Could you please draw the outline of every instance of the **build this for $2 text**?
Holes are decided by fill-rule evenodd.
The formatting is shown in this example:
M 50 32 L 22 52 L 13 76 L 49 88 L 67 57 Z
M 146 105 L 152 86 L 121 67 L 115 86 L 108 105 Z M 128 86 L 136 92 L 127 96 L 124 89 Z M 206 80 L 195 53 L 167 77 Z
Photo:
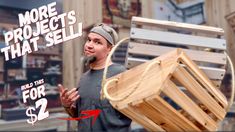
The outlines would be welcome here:
M 29 118 L 28 120 L 27 118 L 27 123 L 34 125 L 36 122 L 44 119 L 48 117 L 49 117 L 49 113 L 50 112 L 46 111 L 47 104 L 47 100 L 45 97 L 45 91 L 44 80 L 42 79 L 35 81 L 21 86 L 22 94 L 23 98 L 23 102 L 25 103 L 30 102 L 34 102 L 35 100 L 35 106 L 29 106 L 26 110 L 26 114 Z M 32 105 L 31 103 L 30 105 Z

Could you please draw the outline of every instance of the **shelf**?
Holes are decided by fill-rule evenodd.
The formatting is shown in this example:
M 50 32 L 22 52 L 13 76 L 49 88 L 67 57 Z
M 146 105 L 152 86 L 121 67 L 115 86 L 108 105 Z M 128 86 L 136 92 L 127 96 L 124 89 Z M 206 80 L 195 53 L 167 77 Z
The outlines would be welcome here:
M 27 80 L 8 80 L 5 82 L 9 83 L 18 84 L 27 83 Z
M 37 67 L 28 67 L 25 69 L 30 70 L 44 70 L 46 68 L 42 67 L 43 68 Z
M 13 96 L 11 97 L 6 98 L 0 97 L 0 103 L 4 102 L 13 101 L 20 99 L 23 99 L 18 97 Z
M 49 91 L 45 91 L 47 97 L 48 96 L 54 96 L 59 95 L 59 92 L 57 91 L 53 91 L 47 90 Z
M 44 53 L 41 51 L 36 51 L 29 54 L 31 55 L 35 55 L 48 56 L 48 55 L 55 56 L 59 56 L 59 53 L 52 53 L 48 52 Z
M 62 74 L 60 73 L 61 74 L 56 73 L 52 73 L 48 74 L 43 73 L 44 76 L 60 76 Z
M 52 62 L 61 62 L 62 60 L 63 59 L 55 60 L 50 60 L 50 59 L 47 61 Z
M 235 112 L 228 112 L 226 115 L 227 118 L 231 118 L 235 116 Z
M 18 82 L 27 81 L 27 78 L 23 78 L 25 79 L 18 79 L 12 80 L 8 80 L 8 83 L 10 81 L 11 82 L 20 81 Z
M 64 108 L 62 107 L 57 107 L 55 108 L 48 108 L 48 110 L 51 114 L 52 111 L 52 113 L 59 112 L 63 112 L 64 110 Z
M 0 41 L 0 48 L 2 48 L 6 47 L 5 44 L 5 42 L 4 41 Z
M 0 104 L 4 102 L 9 102 L 18 100 L 22 100 L 24 98 L 20 97 L 9 95 L 9 97 L 7 98 L 3 97 L 5 96 L 0 96 Z M 50 97 L 59 96 L 59 92 L 51 93 L 47 93 L 47 90 L 46 92 L 46 97 L 45 95 L 46 98 Z M 49 108 L 52 109 L 54 108 Z
M 67 126 L 67 121 L 63 120 L 59 120 L 58 118 L 64 118 L 68 117 L 68 115 L 64 113 L 50 113 L 49 117 L 42 120 L 41 121 L 37 121 L 35 125 L 33 126 L 27 123 L 27 119 L 22 119 L 10 121 L 0 120 L 0 131 L 34 131 L 47 131 L 44 129 L 49 129 L 51 127 L 57 128 L 57 131 L 68 131 L 66 130 Z

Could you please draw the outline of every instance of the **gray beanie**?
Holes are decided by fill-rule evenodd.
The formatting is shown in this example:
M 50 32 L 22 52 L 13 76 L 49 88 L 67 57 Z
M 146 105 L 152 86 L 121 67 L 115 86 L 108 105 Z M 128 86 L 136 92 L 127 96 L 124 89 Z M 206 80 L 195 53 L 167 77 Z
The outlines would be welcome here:
M 118 36 L 116 31 L 112 28 L 102 23 L 94 27 L 89 31 L 95 33 L 96 33 L 100 35 L 105 38 L 108 42 L 114 46 L 116 43 L 118 39 Z

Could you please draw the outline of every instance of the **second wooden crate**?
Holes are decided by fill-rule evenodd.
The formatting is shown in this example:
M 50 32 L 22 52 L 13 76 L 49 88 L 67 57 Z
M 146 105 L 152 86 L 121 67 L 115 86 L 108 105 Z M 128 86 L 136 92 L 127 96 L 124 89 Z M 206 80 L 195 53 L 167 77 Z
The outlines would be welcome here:
M 216 131 L 218 123 L 226 116 L 227 101 L 223 94 L 218 90 L 202 70 L 200 70 L 196 64 L 180 49 L 176 49 L 155 59 L 139 65 L 127 71 L 108 79 L 105 84 L 107 91 L 111 97 L 118 99 L 118 101 L 110 100 L 110 103 L 118 110 L 133 120 L 142 125 L 148 130 L 153 131 Z M 177 86 L 184 86 L 184 91 L 183 89 Z

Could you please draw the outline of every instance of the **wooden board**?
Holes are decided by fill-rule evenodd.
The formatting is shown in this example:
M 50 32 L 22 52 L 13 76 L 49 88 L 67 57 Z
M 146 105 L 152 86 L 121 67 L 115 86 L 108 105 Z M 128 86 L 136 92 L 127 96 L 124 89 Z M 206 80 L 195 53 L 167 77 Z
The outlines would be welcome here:
M 127 116 L 138 123 L 142 125 L 149 131 L 153 130 L 158 131 L 164 132 L 165 130 L 161 128 L 161 127 L 156 124 L 151 120 L 145 116 L 139 113 L 138 114 L 138 110 L 136 110 L 132 107 L 131 106 L 128 108 L 122 109 L 119 111 L 123 113 Z
M 175 78 L 181 83 L 182 83 L 185 88 L 193 95 L 203 104 L 213 113 L 215 114 L 215 116 L 221 120 L 223 119 L 226 113 L 225 109 L 221 107 L 211 95 L 191 76 L 183 67 L 179 66 L 173 74 L 174 78 Z M 188 83 L 189 82 L 191 83 Z
M 182 53 L 180 59 L 181 57 L 181 62 L 186 65 L 191 72 L 192 74 L 193 72 L 194 77 L 199 80 L 199 82 L 203 84 L 208 91 L 209 91 L 211 95 L 212 94 L 217 101 L 222 104 L 223 108 L 226 108 L 228 106 L 226 98 L 218 89 L 216 89 L 212 82 L 210 80 L 205 73 L 200 70 L 195 63 L 191 60 L 190 59 L 185 53 Z
M 168 81 L 163 89 L 163 92 L 169 97 L 173 100 L 179 105 L 188 113 L 196 120 L 208 130 L 211 131 L 216 130 L 216 122 L 214 121 L 198 107 L 193 101 L 177 88 L 175 84 L 170 81 Z
M 163 115 L 166 113 L 164 112 L 162 113 L 160 112 L 156 109 L 150 105 L 146 103 L 141 103 L 137 105 L 136 104 L 134 108 L 137 109 L 139 109 L 141 113 L 142 114 L 144 115 L 160 126 L 162 128 L 167 131 L 175 130 L 176 131 L 183 131 L 183 129 L 175 124 L 174 122 L 171 122 L 171 120 L 165 117 L 167 116 Z
M 197 36 L 182 34 L 170 32 L 160 31 L 154 30 L 150 30 L 138 28 L 132 28 L 131 31 L 131 36 L 130 34 L 131 39 L 137 39 L 144 40 L 155 41 L 163 43 L 179 45 L 188 46 L 194 46 L 208 48 L 223 50 L 227 49 L 226 48 L 226 41 L 222 39 L 212 38 Z
M 192 24 L 180 23 L 170 21 L 156 20 L 145 18 L 137 17 L 133 17 L 132 20 L 132 24 L 144 25 L 160 27 L 164 28 L 173 29 L 178 29 L 192 31 L 207 33 L 212 34 L 224 35 L 224 33 L 223 29 L 219 28 L 212 27 L 206 26 L 196 25 Z
M 215 79 L 219 80 L 223 79 L 223 78 L 225 74 L 225 69 L 219 68 L 215 68 L 207 67 L 199 66 L 200 69 L 203 70 L 208 77 L 213 80 L 217 80 Z M 128 61 L 128 68 L 131 68 L 142 63 L 149 61 L 150 60 L 137 58 L 128 57 L 127 59 Z
M 144 44 L 134 42 L 130 42 L 129 45 L 128 53 L 131 54 L 141 55 L 150 56 L 154 56 L 156 57 L 168 52 L 176 48 L 172 47 L 156 45 Z M 195 61 L 204 62 L 219 64 L 226 64 L 226 58 L 225 54 L 218 53 L 212 52 L 203 51 L 188 49 L 183 49 L 183 50 L 190 58 L 191 59 Z
M 170 116 L 171 121 L 175 123 L 183 129 L 183 131 L 188 131 L 193 130 L 200 131 L 200 129 L 191 122 L 178 111 L 175 109 L 165 101 L 161 98 L 159 96 L 153 95 L 155 96 L 151 96 L 146 99 L 146 102 L 153 107 L 166 115 L 167 115 L 166 118 L 168 117 L 169 118 Z M 162 107 L 159 107 L 160 106 Z M 169 112 L 166 112 L 167 111 Z

